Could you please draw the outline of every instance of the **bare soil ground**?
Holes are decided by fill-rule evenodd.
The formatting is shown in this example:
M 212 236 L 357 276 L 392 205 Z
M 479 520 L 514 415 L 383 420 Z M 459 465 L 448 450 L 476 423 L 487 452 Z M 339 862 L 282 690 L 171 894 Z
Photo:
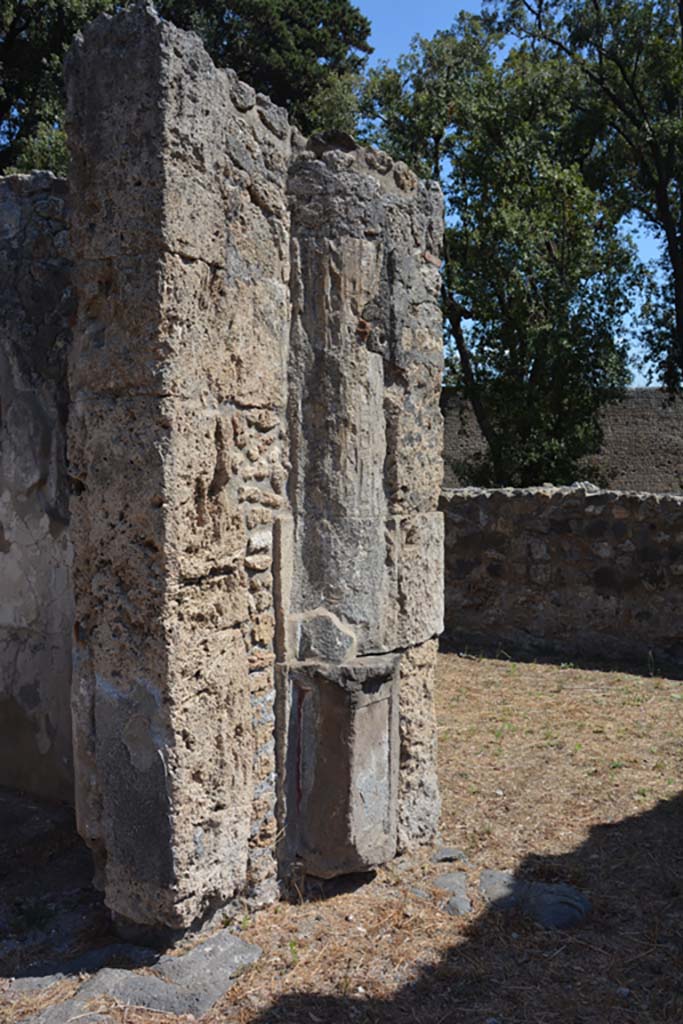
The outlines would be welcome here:
M 442 842 L 465 851 L 474 911 L 463 917 L 449 917 L 431 883 L 437 873 L 464 865 L 432 865 L 429 850 L 379 871 L 372 881 L 316 890 L 230 923 L 265 952 L 206 1017 L 202 1024 L 461 1024 L 683 1024 L 683 683 L 668 680 L 579 668 L 460 657 L 448 654 L 440 657 L 437 687 L 440 773 L 443 801 Z M 522 878 L 571 882 L 591 897 L 594 909 L 589 923 L 573 932 L 548 932 L 513 914 L 492 913 L 477 895 L 477 878 L 484 867 L 512 869 Z M 116 1024 L 157 1024 L 176 1018 L 102 1005 Z M 48 992 L 13 1004 L 11 1018 L 0 1013 L 1 1024 L 17 1022 L 54 997 Z

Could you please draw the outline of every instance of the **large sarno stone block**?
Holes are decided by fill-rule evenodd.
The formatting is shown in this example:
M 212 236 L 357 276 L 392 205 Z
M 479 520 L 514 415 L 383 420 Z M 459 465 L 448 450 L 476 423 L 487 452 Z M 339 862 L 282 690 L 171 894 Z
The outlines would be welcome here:
M 107 903 L 118 917 L 151 928 L 184 929 L 256 883 L 265 894 L 276 863 L 263 857 L 251 872 L 276 798 L 267 710 L 258 694 L 274 692 L 274 627 L 269 523 L 286 502 L 283 427 L 290 312 L 288 222 L 284 184 L 290 149 L 290 130 L 283 112 L 267 104 L 267 118 L 234 107 L 235 75 L 215 69 L 197 38 L 162 21 L 146 3 L 111 17 L 101 16 L 77 38 L 67 62 L 72 180 L 72 236 L 77 266 L 78 317 L 70 362 L 71 407 L 69 454 L 74 483 L 76 626 L 76 670 L 72 695 L 79 828 L 94 850 Z
M 398 657 L 364 658 L 338 665 L 292 666 L 288 675 L 292 691 L 290 755 L 288 770 L 290 842 L 306 872 L 322 878 L 363 870 L 391 859 L 396 854 L 397 802 L 399 755 L 399 720 Z

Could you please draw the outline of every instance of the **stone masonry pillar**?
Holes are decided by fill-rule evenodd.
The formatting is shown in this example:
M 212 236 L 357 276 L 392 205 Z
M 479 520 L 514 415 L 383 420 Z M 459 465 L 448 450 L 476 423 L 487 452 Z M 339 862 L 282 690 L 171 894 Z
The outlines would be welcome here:
M 143 3 L 115 17 L 101 16 L 76 39 L 67 62 L 73 244 L 79 309 L 70 365 L 71 398 L 69 460 L 76 493 L 72 506 L 76 560 L 76 655 L 73 694 L 78 826 L 96 854 L 109 908 L 126 920 L 171 930 L 186 928 L 241 891 L 272 898 L 275 893 L 274 660 L 271 555 L 272 520 L 286 501 L 283 436 L 289 319 L 289 244 L 284 190 L 290 150 L 290 130 L 283 112 L 211 63 L 198 38 L 161 21 L 151 7 Z
M 432 686 L 443 599 L 442 519 L 436 508 L 441 482 L 439 259 L 443 224 L 440 192 L 382 154 L 357 148 L 349 139 L 303 141 L 280 109 L 210 61 L 198 38 L 161 20 L 147 3 L 109 17 L 102 15 L 77 37 L 67 61 L 72 241 L 78 312 L 70 358 L 69 460 L 76 611 L 72 704 L 78 828 L 94 851 L 108 906 L 123 921 L 172 932 L 196 925 L 238 893 L 260 901 L 276 897 L 278 875 L 296 862 L 320 877 L 368 868 L 434 835 L 438 816 Z
M 383 154 L 315 139 L 290 167 L 289 192 L 292 217 L 292 328 L 289 368 L 289 404 L 291 525 L 282 524 L 281 575 L 287 583 L 280 679 L 284 724 L 281 771 L 286 860 L 299 860 L 306 871 L 323 877 L 367 868 L 391 858 L 398 848 L 434 836 L 439 807 L 434 760 L 434 726 L 431 691 L 437 636 L 442 628 L 443 531 L 441 514 L 435 511 L 441 484 L 442 423 L 438 404 L 442 358 L 438 296 L 443 207 L 438 186 L 419 182 L 404 165 L 395 165 Z

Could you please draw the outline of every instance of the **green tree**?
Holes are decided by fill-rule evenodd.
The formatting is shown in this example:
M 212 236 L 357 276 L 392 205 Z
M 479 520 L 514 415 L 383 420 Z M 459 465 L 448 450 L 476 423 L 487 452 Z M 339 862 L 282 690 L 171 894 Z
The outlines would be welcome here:
M 620 206 L 624 214 L 634 213 L 660 240 L 660 256 L 650 298 L 643 310 L 643 340 L 648 344 L 651 363 L 659 379 L 672 391 L 680 390 L 683 380 L 683 4 L 678 0 L 499 0 L 491 9 L 504 12 L 503 26 L 521 38 L 549 47 L 569 61 L 582 80 L 584 132 L 599 140 L 590 172 L 594 183 L 614 207 Z
M 355 86 L 371 49 L 368 42 L 370 23 L 349 0 L 235 0 L 228 6 L 220 0 L 158 0 L 157 10 L 182 28 L 197 30 L 217 65 L 233 67 L 241 77 L 288 109 L 293 120 L 306 133 L 323 127 L 352 130 L 355 122 Z M 62 70 L 63 57 L 76 31 L 101 11 L 111 11 L 123 5 L 112 0 L 0 0 L 0 174 L 13 167 L 23 170 L 41 166 L 62 172 L 66 166 L 66 146 L 61 128 L 64 105 Z
M 181 27 L 194 29 L 201 35 L 210 54 L 219 66 L 230 66 L 246 81 L 272 98 L 274 102 L 287 108 L 293 120 L 307 133 L 324 127 L 348 130 L 355 126 L 352 86 L 362 71 L 371 48 L 368 41 L 371 27 L 368 19 L 348 0 L 234 0 L 228 5 L 222 0 L 162 0 L 158 5 L 159 12 Z M 320 122 L 321 111 L 326 118 L 335 117 L 335 123 Z M 330 103 L 330 94 L 338 100 Z
M 63 169 L 66 161 L 66 147 L 63 135 L 59 128 L 63 112 L 62 60 L 70 41 L 81 26 L 103 10 L 111 10 L 114 4 L 105 0 L 0 0 L 0 174 L 13 165 L 23 170 L 35 167 Z
M 496 61 L 498 39 L 480 19 L 462 15 L 451 32 L 440 32 L 431 40 L 417 39 L 393 69 L 386 65 L 370 73 L 363 101 L 367 136 L 411 164 L 419 173 L 439 176 L 445 194 L 447 214 L 443 301 L 450 381 L 469 399 L 487 443 L 487 458 L 470 470 L 473 481 L 498 486 L 569 482 L 586 473 L 581 460 L 598 449 L 601 438 L 598 414 L 604 403 L 619 398 L 628 379 L 626 333 L 621 329 L 638 279 L 633 249 L 586 180 L 582 169 L 592 152 L 574 123 L 573 108 L 581 81 L 564 59 L 521 48 Z

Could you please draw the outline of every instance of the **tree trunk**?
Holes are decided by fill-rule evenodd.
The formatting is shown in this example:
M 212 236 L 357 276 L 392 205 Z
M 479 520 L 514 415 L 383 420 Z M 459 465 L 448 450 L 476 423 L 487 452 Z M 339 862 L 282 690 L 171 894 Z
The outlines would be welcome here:
M 495 432 L 490 422 L 478 385 L 471 357 L 462 328 L 462 320 L 468 314 L 444 286 L 442 293 L 444 309 L 459 355 L 465 387 L 465 396 L 470 402 L 479 427 L 488 447 L 496 480 L 501 480 L 501 468 Z

